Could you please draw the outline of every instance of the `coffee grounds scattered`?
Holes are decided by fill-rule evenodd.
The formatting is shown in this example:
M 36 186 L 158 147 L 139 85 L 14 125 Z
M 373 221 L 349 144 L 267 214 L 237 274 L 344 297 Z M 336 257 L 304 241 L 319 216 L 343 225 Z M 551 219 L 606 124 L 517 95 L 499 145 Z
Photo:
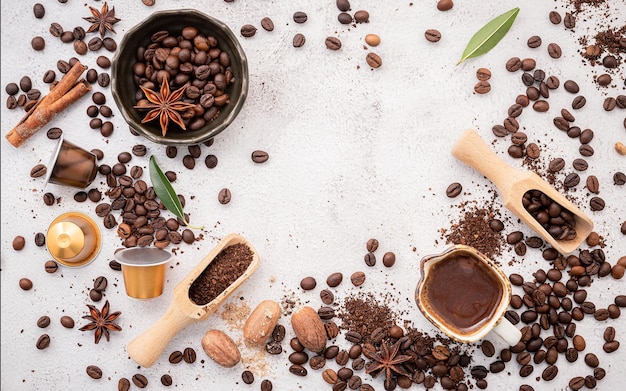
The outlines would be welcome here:
M 216 257 L 198 277 L 192 284 L 189 290 L 189 297 L 196 305 L 203 305 L 207 304 L 213 300 L 244 273 L 253 260 L 253 253 L 247 245 L 241 243 L 227 247 L 220 252 Z
M 397 314 L 385 304 L 376 299 L 373 293 L 368 292 L 353 296 L 346 297 L 338 316 L 342 321 L 341 328 L 347 331 L 355 331 L 366 337 L 370 336 L 373 330 L 380 327 L 387 329 L 396 324 Z
M 447 244 L 460 244 L 472 246 L 497 263 L 497 257 L 502 254 L 502 250 L 505 240 L 501 232 L 493 230 L 490 226 L 490 222 L 497 219 L 500 213 L 494 207 L 494 202 L 493 200 L 483 207 L 478 207 L 475 203 L 463 202 L 459 206 L 463 214 L 457 223 L 451 222 L 450 229 L 441 228 L 442 237 L 446 239 Z

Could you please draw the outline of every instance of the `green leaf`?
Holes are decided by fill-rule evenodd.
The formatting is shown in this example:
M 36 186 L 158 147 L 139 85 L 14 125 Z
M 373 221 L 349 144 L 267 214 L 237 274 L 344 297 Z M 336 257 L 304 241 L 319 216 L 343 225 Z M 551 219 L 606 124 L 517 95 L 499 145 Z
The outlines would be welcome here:
M 177 194 L 166 175 L 162 171 L 158 165 L 154 156 L 150 156 L 149 169 L 151 182 L 156 194 L 167 209 L 175 215 L 182 221 L 185 222 L 188 227 L 194 229 L 202 229 L 205 227 L 196 227 L 191 225 L 186 222 L 182 205 L 179 200 Z
M 521 8 L 516 7 L 493 19 L 476 32 L 467 45 L 457 65 L 468 59 L 477 57 L 486 53 L 496 46 L 509 30 L 514 22 Z

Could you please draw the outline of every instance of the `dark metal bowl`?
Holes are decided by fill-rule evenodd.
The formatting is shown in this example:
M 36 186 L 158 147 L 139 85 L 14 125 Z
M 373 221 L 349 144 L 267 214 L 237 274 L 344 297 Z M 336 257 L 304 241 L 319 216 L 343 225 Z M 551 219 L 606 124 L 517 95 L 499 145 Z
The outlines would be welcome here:
M 131 128 L 152 142 L 168 145 L 187 145 L 198 144 L 209 140 L 227 128 L 241 111 L 248 93 L 248 65 L 246 56 L 237 38 L 226 24 L 212 17 L 193 9 L 179 9 L 155 12 L 143 21 L 126 32 L 112 61 L 112 91 L 114 99 L 122 115 Z M 165 136 L 163 136 L 158 120 L 145 123 L 141 122 L 147 112 L 133 108 L 137 103 L 135 96 L 139 88 L 134 81 L 133 67 L 136 62 L 136 54 L 138 49 L 151 43 L 150 38 L 156 32 L 165 30 L 177 35 L 187 26 L 193 26 L 206 36 L 213 35 L 218 41 L 219 47 L 230 55 L 231 69 L 235 80 L 226 88 L 231 101 L 222 107 L 217 117 L 198 130 L 183 130 L 174 125 L 170 126 Z

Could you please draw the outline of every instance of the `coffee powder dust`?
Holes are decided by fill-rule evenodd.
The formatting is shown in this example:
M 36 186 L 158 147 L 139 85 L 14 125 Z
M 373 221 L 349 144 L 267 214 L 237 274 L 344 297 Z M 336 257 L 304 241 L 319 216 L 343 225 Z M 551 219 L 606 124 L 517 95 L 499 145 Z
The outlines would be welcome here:
M 247 245 L 240 243 L 228 247 L 222 250 L 200 275 L 196 279 L 192 284 L 189 290 L 189 297 L 196 305 L 205 305 L 213 300 L 244 273 L 252 262 L 253 257 L 253 253 Z
M 349 296 L 345 298 L 341 309 L 338 315 L 342 322 L 341 327 L 347 331 L 354 331 L 360 333 L 362 336 L 369 337 L 374 329 L 381 327 L 387 329 L 396 324 L 397 315 L 387 304 L 379 302 L 372 292 L 367 293 L 362 293 L 356 296 Z
M 446 239 L 446 244 L 461 244 L 474 247 L 496 263 L 497 257 L 501 255 L 503 246 L 505 241 L 502 232 L 492 229 L 490 225 L 496 219 L 499 214 L 495 209 L 492 200 L 488 205 L 481 207 L 465 202 L 459 205 L 462 215 L 457 223 L 452 222 L 449 229 L 441 228 L 442 237 Z
M 225 320 L 228 326 L 231 331 L 238 330 L 242 330 L 246 320 L 250 314 L 251 310 L 248 304 L 244 301 L 242 296 L 240 303 L 229 302 L 223 305 L 223 309 L 220 315 L 223 320 Z

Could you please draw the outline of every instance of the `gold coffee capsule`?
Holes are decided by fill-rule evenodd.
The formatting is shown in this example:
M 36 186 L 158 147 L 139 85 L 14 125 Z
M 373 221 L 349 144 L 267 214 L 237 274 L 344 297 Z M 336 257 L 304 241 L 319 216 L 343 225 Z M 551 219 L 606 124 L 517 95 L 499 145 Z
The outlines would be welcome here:
M 141 299 L 148 299 L 160 296 L 163 291 L 165 280 L 165 273 L 167 269 L 167 263 L 173 255 L 169 252 L 161 249 L 148 247 L 133 247 L 124 249 L 115 253 L 115 258 L 122 266 L 122 271 L 126 292 L 129 297 Z
M 100 251 L 102 239 L 100 230 L 95 221 L 85 214 L 80 212 L 67 212 L 57 217 L 49 226 L 46 237 L 46 243 L 48 250 L 53 258 L 62 265 L 70 267 L 78 267 L 83 266 L 93 261 Z

